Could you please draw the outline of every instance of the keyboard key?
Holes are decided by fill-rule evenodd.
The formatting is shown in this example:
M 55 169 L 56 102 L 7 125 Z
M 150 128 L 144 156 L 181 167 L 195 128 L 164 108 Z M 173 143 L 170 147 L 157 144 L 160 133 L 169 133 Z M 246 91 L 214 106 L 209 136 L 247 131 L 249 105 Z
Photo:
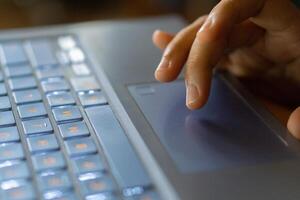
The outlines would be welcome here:
M 27 56 L 22 45 L 22 43 L 12 42 L 8 42 L 10 43 L 5 43 L 1 45 L 2 53 L 3 51 L 3 56 L 1 56 L 1 60 L 3 63 L 3 65 L 9 66 L 18 64 L 22 63 L 26 63 L 28 61 Z
M 140 186 L 136 186 L 131 188 L 126 188 L 122 190 L 122 194 L 124 197 L 128 197 L 137 196 L 143 194 L 145 191 L 145 189 L 149 189 L 150 188 L 145 188 Z
M 95 171 L 96 172 L 91 172 L 83 174 L 76 174 L 78 175 L 77 177 L 79 181 L 84 181 L 93 179 L 101 177 L 103 177 L 104 173 L 103 172 Z
M 74 105 L 76 103 L 75 100 L 71 94 L 72 93 L 61 92 L 63 93 L 56 93 L 47 95 L 47 99 L 50 106 L 53 107 L 59 106 Z
M 0 82 L 3 82 L 4 81 L 4 77 L 2 72 L 0 70 Z
M 11 179 L 26 179 L 30 177 L 30 174 L 29 169 L 26 163 L 22 161 L 22 162 L 9 166 L 7 166 L 0 168 L 0 182 L 2 182 Z
M 105 193 L 100 193 L 92 195 L 87 196 L 86 195 L 85 200 L 121 200 L 121 199 L 113 194 L 114 193 L 108 192 L 103 192 Z
M 38 69 L 36 71 L 37 76 L 40 80 L 52 78 L 56 78 L 63 77 L 64 75 L 62 69 L 59 67 L 46 67 L 48 68 Z
M 32 185 L 30 183 L 26 183 L 28 184 L 23 185 L 19 187 L 18 187 L 3 191 L 3 199 L 8 200 L 32 200 L 36 199 L 35 192 Z
M 151 192 L 147 192 L 143 194 L 129 197 L 125 198 L 125 200 L 159 200 L 161 199 L 157 193 L 152 191 Z
M 52 111 L 55 119 L 58 123 L 71 121 L 80 120 L 82 119 L 82 116 L 79 109 L 75 106 L 71 106 L 67 107 L 64 107 L 54 108 Z
M 88 108 L 86 110 L 87 115 L 100 141 L 105 153 L 107 154 L 108 161 L 115 175 L 117 181 L 121 188 L 130 188 L 136 186 L 148 186 L 151 184 L 150 180 L 143 167 L 141 163 L 128 140 L 124 132 L 109 106 L 105 104 L 105 106 L 94 107 Z
M 7 67 L 5 68 L 5 72 L 6 76 L 12 78 L 14 77 L 27 76 L 32 74 L 32 70 L 30 66 L 27 64 L 22 64 L 24 65 L 19 65 L 11 67 Z
M 73 87 L 75 91 L 79 92 L 82 91 L 99 90 L 100 90 L 100 87 L 95 77 L 89 76 L 85 76 L 87 77 L 79 77 L 73 78 L 70 80 Z
M 106 176 L 106 177 L 99 178 L 91 180 L 85 181 L 80 182 L 80 188 L 83 196 L 86 196 L 99 193 L 110 192 L 114 192 L 116 189 L 116 187 L 114 183 L 111 178 Z
M 59 125 L 59 129 L 61 136 L 65 139 L 82 136 L 89 136 L 90 134 L 88 129 L 85 123 L 86 122 L 76 122 L 74 123 L 70 123 Z
M 89 155 L 89 156 L 77 158 L 72 160 L 72 163 L 74 171 L 77 174 L 81 174 L 91 172 L 100 171 L 104 171 L 105 169 L 105 167 L 99 155 Z
M 15 142 L 19 141 L 20 139 L 19 133 L 17 127 L 13 126 L 15 127 L 10 127 L 0 128 L 0 143 Z
M 36 155 L 32 156 L 33 168 L 34 166 L 35 171 L 39 172 L 40 171 L 48 170 L 61 169 L 66 167 L 66 164 L 63 156 L 61 152 L 53 152 L 55 153 L 51 153 L 40 155 Z
M 96 146 L 91 138 L 90 137 L 88 138 L 83 138 L 66 141 L 65 142 L 67 152 L 69 156 L 74 156 L 90 154 L 98 152 Z
M 7 93 L 6 87 L 5 87 L 4 83 L 0 83 L 0 96 L 6 95 Z
M 11 90 L 16 91 L 14 90 L 19 90 L 32 89 L 37 87 L 37 84 L 34 77 L 33 76 L 29 76 L 27 77 L 23 77 L 13 78 L 9 79 L 9 85 Z
M 11 109 L 11 104 L 9 98 L 6 96 L 2 96 L 4 97 L 0 97 L 0 111 L 9 110 Z
M 9 160 L 22 159 L 24 158 L 24 152 L 22 148 L 21 144 L 17 143 L 19 144 L 9 144 L 2 146 L 0 146 L 0 161 L 5 161 Z
M 34 90 L 30 90 L 18 91 L 14 92 L 13 95 L 16 104 L 17 104 L 32 103 L 42 101 L 42 98 L 40 93 L 39 90 L 35 89 Z
M 84 93 L 79 93 L 79 97 L 81 104 L 85 107 L 100 105 L 103 105 L 108 103 L 106 99 L 101 92 L 100 92 L 92 91 L 94 92 Z
M 57 57 L 60 64 L 60 65 L 64 66 L 68 66 L 70 63 L 69 56 L 68 58 L 67 52 L 62 51 L 58 51 L 57 53 Z
M 49 133 L 53 132 L 53 129 L 49 119 L 47 118 L 43 119 L 40 119 L 30 120 L 22 122 L 23 127 L 25 134 L 29 135 L 34 134 Z
M 72 188 L 72 184 L 70 179 L 67 173 L 65 172 L 59 172 L 44 176 L 43 175 L 39 175 L 37 181 L 38 179 L 38 186 L 40 191 L 43 192 L 49 191 L 52 190 L 57 190 L 64 191 Z
M 59 149 L 59 146 L 56 138 L 54 134 L 49 134 L 51 135 L 46 135 L 33 137 L 27 138 L 27 140 L 30 152 L 35 153 L 33 152 L 43 151 L 41 152 L 51 151 Z
M 17 107 L 18 112 L 21 119 L 24 119 L 38 117 L 47 116 L 46 108 L 45 107 L 43 103 L 33 103 L 35 104 L 30 104 L 22 105 Z
M 33 65 L 36 67 L 38 67 L 50 65 L 54 65 L 58 64 L 57 59 L 54 53 L 55 52 L 54 49 L 53 45 L 50 40 L 33 40 L 35 41 L 31 41 L 30 45 L 32 50 L 34 59 L 33 60 Z
M 4 190 L 8 190 L 14 188 L 20 187 L 25 185 L 28 184 L 28 181 L 24 179 L 15 179 L 13 180 L 9 180 L 5 181 L 0 184 L 1 188 L 0 189 L 0 195 L 1 193 L 1 189 Z M 11 162 L 15 162 L 13 161 L 8 161 Z
M 91 73 L 89 68 L 88 67 L 85 63 L 82 63 L 78 64 L 73 64 L 72 67 L 73 71 L 76 76 L 83 76 L 90 75 L 90 73 Z
M 55 79 L 49 79 L 46 81 L 44 81 L 41 83 L 43 91 L 46 93 L 62 91 L 68 91 L 70 88 L 68 83 L 63 79 L 57 78 L 53 78 Z
M 74 48 L 72 48 L 69 52 L 68 50 L 68 55 L 71 62 L 74 63 L 79 63 L 84 61 L 85 60 L 85 56 L 83 52 L 80 48 L 76 47 Z
M 50 200 L 48 199 L 55 200 L 78 200 L 78 199 L 75 195 L 74 193 L 68 193 L 70 192 L 66 193 L 65 191 L 63 192 L 59 191 L 55 191 L 55 192 L 50 191 L 49 193 L 45 193 L 44 196 L 43 200 Z
M 6 111 L 4 112 L 0 112 L 0 127 L 3 126 L 10 126 L 15 125 L 15 119 L 13 114 L 12 111 Z
M 75 39 L 71 36 L 61 36 L 63 37 L 59 37 L 58 40 L 58 44 L 62 50 L 68 50 L 72 49 L 76 47 L 76 43 Z

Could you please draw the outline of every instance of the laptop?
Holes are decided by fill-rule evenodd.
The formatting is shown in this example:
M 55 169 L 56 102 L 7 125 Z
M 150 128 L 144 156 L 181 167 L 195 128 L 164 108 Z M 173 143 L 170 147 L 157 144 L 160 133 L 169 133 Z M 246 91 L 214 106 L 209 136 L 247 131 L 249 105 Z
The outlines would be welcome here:
M 172 32 L 176 32 L 186 25 L 179 16 L 164 16 L 160 17 L 135 20 L 113 21 L 102 21 L 37 28 L 1 31 L 0 38 L 0 196 L 2 200 L 30 200 L 37 199 L 74 200 L 78 199 L 93 200 L 221 200 L 267 200 L 300 200 L 300 176 L 299 143 L 288 135 L 288 131 L 267 111 L 232 77 L 225 73 L 215 72 L 211 94 L 205 107 L 196 111 L 189 111 L 185 106 L 185 89 L 182 75 L 173 83 L 163 84 L 154 80 L 153 73 L 161 55 L 160 51 L 154 47 L 151 41 L 151 33 L 158 28 Z

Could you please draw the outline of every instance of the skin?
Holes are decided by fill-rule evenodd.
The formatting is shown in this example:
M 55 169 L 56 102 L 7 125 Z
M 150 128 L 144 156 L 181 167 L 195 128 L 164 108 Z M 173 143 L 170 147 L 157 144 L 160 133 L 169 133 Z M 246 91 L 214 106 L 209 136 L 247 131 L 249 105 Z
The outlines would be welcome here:
M 234 74 L 240 77 L 248 77 L 269 80 L 273 80 L 283 79 L 288 80 L 290 84 L 300 85 L 300 10 L 293 5 L 291 1 L 287 0 L 222 0 L 207 16 L 203 16 L 198 19 L 175 35 L 162 31 L 158 30 L 153 33 L 153 41 L 156 46 L 164 51 L 161 61 L 157 68 L 155 75 L 156 79 L 162 82 L 169 82 L 175 80 L 185 65 L 185 75 L 187 96 L 186 101 L 187 107 L 192 110 L 201 108 L 206 103 L 209 95 L 213 69 L 215 66 L 225 68 Z M 298 139 L 300 139 L 300 106 L 291 115 L 288 121 L 287 126 L 291 133 Z M 299 95 L 299 91 L 294 91 L 295 95 Z

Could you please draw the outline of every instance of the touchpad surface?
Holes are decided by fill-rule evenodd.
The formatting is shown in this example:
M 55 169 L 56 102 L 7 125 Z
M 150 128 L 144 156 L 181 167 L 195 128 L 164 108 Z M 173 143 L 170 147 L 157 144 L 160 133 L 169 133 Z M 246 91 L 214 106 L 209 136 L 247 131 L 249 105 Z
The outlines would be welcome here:
M 225 84 L 221 79 L 215 78 L 213 82 L 212 91 L 208 102 L 204 108 L 196 111 L 190 111 L 185 106 L 185 86 L 183 81 L 179 81 L 166 84 L 154 83 L 133 85 L 129 86 L 129 90 L 134 99 L 155 133 L 181 173 L 191 173 L 203 171 L 224 169 L 228 168 L 246 166 L 285 160 L 295 157 L 294 153 L 291 153 L 286 143 L 282 140 L 266 126 L 260 118 L 248 107 L 246 103 Z

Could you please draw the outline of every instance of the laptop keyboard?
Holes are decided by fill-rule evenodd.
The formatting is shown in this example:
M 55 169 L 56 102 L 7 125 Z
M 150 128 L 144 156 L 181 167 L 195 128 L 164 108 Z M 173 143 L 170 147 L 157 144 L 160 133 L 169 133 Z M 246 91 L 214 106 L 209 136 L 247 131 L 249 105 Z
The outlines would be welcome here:
M 159 198 L 152 185 L 149 178 L 109 105 L 102 90 L 76 37 L 68 35 L 56 37 L 6 41 L 0 42 L 0 59 L 1 63 L 0 80 L 0 197 L 7 200 L 62 199 L 112 200 L 116 199 L 135 200 L 152 200 Z

